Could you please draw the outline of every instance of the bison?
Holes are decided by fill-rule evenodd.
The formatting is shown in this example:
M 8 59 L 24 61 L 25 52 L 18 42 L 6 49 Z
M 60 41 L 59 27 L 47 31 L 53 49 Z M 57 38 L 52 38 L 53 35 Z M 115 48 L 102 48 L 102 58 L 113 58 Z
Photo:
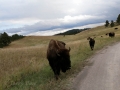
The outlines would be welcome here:
M 89 40 L 89 44 L 92 51 L 94 48 L 95 42 L 94 38 L 88 37 L 87 40 Z
M 69 49 L 66 49 L 65 46 L 66 44 L 64 42 L 56 40 L 51 39 L 48 46 L 47 53 L 47 58 L 49 62 L 49 64 L 54 73 L 56 79 L 57 81 L 59 74 L 60 76 L 60 71 L 64 72 L 64 74 L 67 70 L 71 68 L 70 53 L 69 55 L 70 51 L 70 46 Z
M 119 28 L 114 28 L 116 30 Z
M 115 36 L 115 33 L 114 32 L 110 32 L 109 34 L 109 38 L 110 36 L 111 38 Z

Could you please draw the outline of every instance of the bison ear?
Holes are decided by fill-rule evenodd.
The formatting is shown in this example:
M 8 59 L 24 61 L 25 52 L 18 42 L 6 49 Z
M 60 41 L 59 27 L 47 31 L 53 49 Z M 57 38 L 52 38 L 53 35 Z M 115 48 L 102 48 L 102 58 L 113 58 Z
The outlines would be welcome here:
M 89 37 L 86 39 L 89 40 L 91 38 Z

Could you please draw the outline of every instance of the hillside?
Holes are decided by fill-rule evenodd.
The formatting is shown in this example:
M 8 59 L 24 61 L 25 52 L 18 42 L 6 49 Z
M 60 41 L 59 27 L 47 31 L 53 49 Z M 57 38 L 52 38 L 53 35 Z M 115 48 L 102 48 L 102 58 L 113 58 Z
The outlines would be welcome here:
M 57 35 L 74 35 L 86 30 L 89 30 L 91 28 L 86 28 L 82 29 L 75 29 L 69 30 L 65 32 L 56 34 Z
M 47 36 L 28 36 L 24 38 L 13 42 L 7 47 L 0 49 L 0 90 L 51 90 L 52 87 L 52 90 L 72 90 L 72 86 L 74 81 L 74 79 L 76 76 L 82 69 L 87 63 L 86 59 L 90 57 L 91 55 L 95 54 L 95 52 L 99 50 L 105 46 L 120 41 L 120 26 L 115 26 L 119 29 L 115 30 L 114 28 L 116 27 L 111 28 L 111 27 L 106 28 L 103 26 L 98 26 L 100 27 L 91 28 L 93 29 L 83 31 L 75 35 L 67 35 L 65 38 L 63 35 Z M 64 75 L 64 73 L 61 73 L 60 78 L 57 82 L 54 78 L 54 75 L 52 71 L 46 58 L 46 53 L 48 44 L 51 38 L 52 39 L 60 40 L 66 43 L 66 47 L 68 48 L 69 46 L 71 49 L 70 53 L 71 63 L 71 70 L 67 71 Z M 95 37 L 96 42 L 94 51 L 91 51 L 91 50 L 88 43 L 87 37 Z M 112 31 L 116 33 L 116 35 L 114 38 L 110 38 L 106 35 L 105 34 Z

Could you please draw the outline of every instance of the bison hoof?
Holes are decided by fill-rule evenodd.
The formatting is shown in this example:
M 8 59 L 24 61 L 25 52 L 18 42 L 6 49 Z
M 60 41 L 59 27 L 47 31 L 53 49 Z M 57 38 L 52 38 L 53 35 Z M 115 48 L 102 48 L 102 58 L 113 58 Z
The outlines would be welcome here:
M 58 80 L 58 75 L 55 75 L 56 80 Z

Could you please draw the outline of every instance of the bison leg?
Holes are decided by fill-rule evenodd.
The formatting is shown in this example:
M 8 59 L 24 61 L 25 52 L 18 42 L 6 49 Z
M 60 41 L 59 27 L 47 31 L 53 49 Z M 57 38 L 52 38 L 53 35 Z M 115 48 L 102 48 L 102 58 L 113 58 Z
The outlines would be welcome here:
M 94 46 L 90 46 L 91 48 L 92 51 L 94 48 Z
M 58 75 L 55 75 L 56 80 L 58 80 Z
M 92 51 L 94 48 L 94 43 L 90 43 L 90 47 Z
M 50 62 L 49 63 L 54 73 L 56 80 L 58 80 L 58 76 L 60 75 L 60 68 L 58 64 L 54 64 Z
M 54 72 L 56 80 L 58 80 L 58 76 L 60 75 L 60 68 L 58 67 L 56 67 Z

